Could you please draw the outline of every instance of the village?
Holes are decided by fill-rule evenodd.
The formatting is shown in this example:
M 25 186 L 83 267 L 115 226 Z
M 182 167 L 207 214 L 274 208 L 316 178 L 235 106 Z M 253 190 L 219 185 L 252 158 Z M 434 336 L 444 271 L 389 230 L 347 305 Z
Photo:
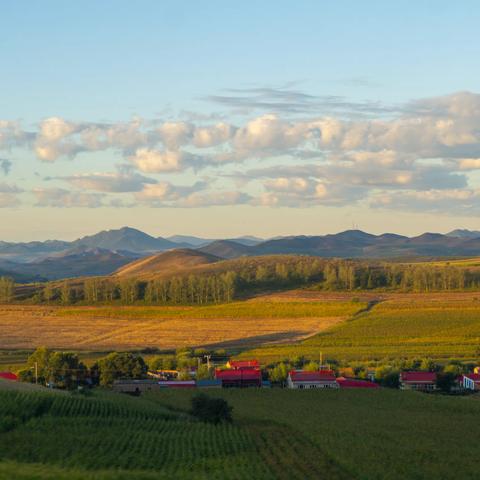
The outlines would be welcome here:
M 272 381 L 262 379 L 262 371 L 258 360 L 229 360 L 223 368 L 215 368 L 214 379 L 195 379 L 195 368 L 190 373 L 192 378 L 182 380 L 178 378 L 179 372 L 175 370 L 164 370 L 148 371 L 149 379 L 121 379 L 114 381 L 112 388 L 118 392 L 138 395 L 143 392 L 159 390 L 167 388 L 199 388 L 203 389 L 222 388 L 272 388 Z M 284 388 L 305 390 L 310 389 L 376 389 L 382 387 L 376 382 L 373 373 L 369 379 L 350 378 L 343 376 L 338 376 L 328 365 L 319 367 L 318 371 L 296 370 L 289 371 L 286 382 L 282 385 L 276 385 Z M 437 373 L 425 371 L 404 371 L 399 374 L 399 389 L 426 392 L 434 392 L 439 390 Z M 474 372 L 457 376 L 450 389 L 451 393 L 475 392 L 480 390 L 480 367 L 475 367 Z

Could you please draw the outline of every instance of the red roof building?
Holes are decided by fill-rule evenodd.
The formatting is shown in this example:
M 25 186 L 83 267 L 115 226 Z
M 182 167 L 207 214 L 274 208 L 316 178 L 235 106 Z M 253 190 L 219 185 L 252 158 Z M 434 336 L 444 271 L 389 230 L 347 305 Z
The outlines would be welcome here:
M 222 381 L 222 387 L 261 387 L 262 383 L 262 375 L 259 368 L 248 367 L 248 368 L 221 370 L 217 369 L 215 372 L 215 378 Z
M 16 374 L 9 372 L 0 372 L 0 378 L 3 379 L 14 381 L 16 381 L 18 380 L 18 376 Z
M 230 369 L 240 370 L 241 369 L 259 369 L 260 367 L 258 360 L 253 359 L 255 360 L 241 360 L 237 361 L 233 360 L 227 362 L 226 366 Z
M 401 372 L 399 377 L 400 383 L 400 389 L 407 390 L 412 390 L 431 391 L 436 390 L 436 382 L 437 376 L 435 372 L 422 372 L 408 371 L 406 372 Z
M 289 372 L 287 380 L 287 387 L 294 389 L 330 388 L 339 388 L 339 385 L 336 380 L 335 373 L 331 370 L 308 371 L 298 370 L 293 370 Z
M 379 388 L 378 384 L 371 381 L 366 380 L 347 378 L 343 377 L 339 377 L 336 379 L 340 388 Z

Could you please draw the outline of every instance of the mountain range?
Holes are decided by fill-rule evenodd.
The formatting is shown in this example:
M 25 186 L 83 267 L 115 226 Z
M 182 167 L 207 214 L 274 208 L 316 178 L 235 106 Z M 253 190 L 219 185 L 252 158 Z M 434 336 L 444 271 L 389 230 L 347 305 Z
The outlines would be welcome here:
M 451 257 L 480 256 L 480 231 L 458 229 L 446 234 L 426 233 L 414 238 L 390 233 L 375 235 L 358 230 L 353 230 L 320 236 L 300 236 L 278 237 L 266 240 L 251 236 L 217 240 L 192 236 L 178 235 L 165 238 L 152 236 L 134 228 L 124 227 L 117 230 L 104 231 L 69 242 L 57 240 L 17 243 L 0 241 L 0 275 L 8 275 L 19 281 L 36 281 L 92 275 L 108 275 L 132 262 L 136 262 L 135 272 L 144 259 L 159 253 L 176 249 L 191 250 L 192 254 L 184 254 L 181 258 L 189 258 L 189 262 L 195 263 L 195 251 L 212 259 L 232 259 L 245 256 L 260 256 L 278 254 L 294 254 L 346 258 L 378 258 Z M 155 269 L 155 262 L 143 263 L 143 268 Z

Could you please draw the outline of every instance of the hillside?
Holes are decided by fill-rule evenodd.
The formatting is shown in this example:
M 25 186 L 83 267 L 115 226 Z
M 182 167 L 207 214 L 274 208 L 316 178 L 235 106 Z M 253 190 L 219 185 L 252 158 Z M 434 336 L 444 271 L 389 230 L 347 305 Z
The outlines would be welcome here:
M 51 280 L 86 276 L 109 275 L 123 265 L 127 264 L 132 261 L 132 256 L 127 256 L 123 254 L 100 248 L 86 249 L 78 247 L 75 249 L 69 250 L 41 260 L 33 262 L 16 264 L 12 262 L 8 264 L 8 269 L 18 281 L 30 281 Z
M 251 246 L 246 245 L 230 240 L 218 240 L 198 249 L 200 251 L 209 254 L 214 255 L 221 258 L 228 259 L 235 258 L 247 255 L 251 255 L 252 250 Z
M 123 277 L 148 278 L 173 275 L 179 273 L 189 272 L 199 267 L 207 266 L 220 260 L 217 256 L 190 249 L 176 249 L 137 260 L 129 263 L 116 271 L 113 275 L 116 277 Z

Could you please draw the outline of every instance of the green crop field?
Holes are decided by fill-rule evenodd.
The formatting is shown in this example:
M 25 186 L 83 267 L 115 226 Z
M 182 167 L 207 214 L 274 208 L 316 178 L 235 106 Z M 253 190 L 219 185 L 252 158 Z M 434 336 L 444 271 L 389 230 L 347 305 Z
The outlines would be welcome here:
M 365 303 L 345 301 L 326 301 L 312 302 L 290 301 L 286 302 L 264 301 L 247 301 L 221 304 L 217 305 L 174 307 L 170 306 L 154 307 L 124 307 L 120 306 L 112 307 L 65 308 L 56 311 L 56 316 L 67 317 L 83 317 L 144 318 L 167 319 L 180 319 L 191 318 L 206 319 L 271 318 L 295 318 L 318 317 L 345 316 L 351 315 L 367 305 Z
M 410 295 L 391 295 L 368 311 L 355 316 L 349 320 L 338 324 L 300 343 L 282 346 L 267 346 L 244 352 L 242 356 L 260 358 L 264 363 L 303 355 L 309 358 L 317 359 L 320 351 L 328 358 L 339 360 L 377 360 L 385 358 L 420 357 L 430 357 L 436 359 L 453 359 L 477 360 L 480 356 L 480 300 L 476 294 L 465 295 L 451 294 L 434 295 L 424 294 L 412 294 Z
M 216 390 L 209 395 L 224 397 L 234 408 L 234 424 L 213 426 L 194 420 L 188 413 L 192 391 L 164 391 L 136 398 L 103 392 L 87 397 L 56 393 L 0 390 L 0 479 L 42 480 L 65 479 L 209 479 L 330 479 L 443 479 L 476 478 L 478 471 L 478 440 L 480 425 L 477 421 L 479 400 L 475 397 L 446 397 L 390 390 L 366 391 L 293 391 L 277 389 Z

